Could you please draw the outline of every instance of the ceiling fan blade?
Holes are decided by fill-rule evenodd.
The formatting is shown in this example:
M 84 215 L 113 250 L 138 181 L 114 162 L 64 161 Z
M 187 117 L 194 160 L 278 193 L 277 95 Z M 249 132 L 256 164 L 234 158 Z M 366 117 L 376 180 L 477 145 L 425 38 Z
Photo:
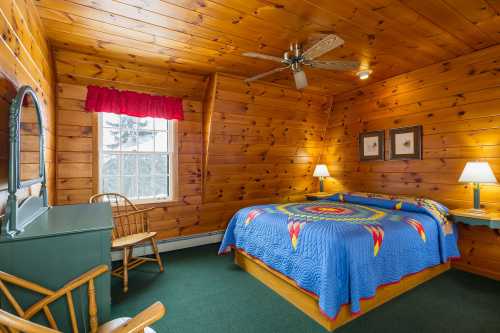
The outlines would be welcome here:
M 298 70 L 300 71 L 296 71 L 293 73 L 295 82 L 296 88 L 300 90 L 303 89 L 308 86 L 308 83 L 306 75 L 304 71 L 302 70 Z
M 334 34 L 329 34 L 311 47 L 303 53 L 304 60 L 310 60 L 314 59 L 343 44 L 344 40 Z
M 279 57 L 253 52 L 245 52 L 241 54 L 244 56 L 255 58 L 256 58 L 273 61 L 278 62 L 283 62 L 283 59 Z
M 312 61 L 307 61 L 303 64 L 308 65 L 314 68 L 317 68 L 331 70 L 350 71 L 359 69 L 360 63 L 357 61 L 332 60 L 328 61 L 328 60 L 323 61 L 319 60 L 314 60 Z
M 276 68 L 272 70 L 262 73 L 252 77 L 245 79 L 244 82 L 251 82 L 259 79 L 272 74 L 282 71 L 289 68 L 289 66 L 285 66 L 287 67 L 282 67 Z

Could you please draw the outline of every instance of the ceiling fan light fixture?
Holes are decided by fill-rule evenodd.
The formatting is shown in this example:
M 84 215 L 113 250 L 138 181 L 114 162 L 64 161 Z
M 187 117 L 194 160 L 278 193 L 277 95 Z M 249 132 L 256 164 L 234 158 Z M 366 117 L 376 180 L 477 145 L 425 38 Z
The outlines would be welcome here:
M 359 78 L 359 79 L 364 80 L 368 79 L 370 75 L 373 71 L 369 69 L 365 69 L 367 70 L 361 70 L 356 73 Z

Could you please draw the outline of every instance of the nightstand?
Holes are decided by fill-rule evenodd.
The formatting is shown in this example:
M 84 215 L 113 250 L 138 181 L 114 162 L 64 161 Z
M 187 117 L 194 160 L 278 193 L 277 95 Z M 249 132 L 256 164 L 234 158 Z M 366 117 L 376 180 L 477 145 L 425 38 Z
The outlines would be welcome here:
M 456 209 L 449 212 L 451 216 L 452 221 L 474 226 L 486 226 L 492 229 L 500 229 L 500 212 L 492 212 L 484 211 L 484 213 L 478 212 L 473 211 L 469 209 Z
M 472 211 L 469 209 L 456 209 L 450 211 L 450 220 L 458 224 L 458 242 L 461 258 L 452 263 L 452 267 L 494 279 L 500 280 L 500 267 L 497 262 L 500 262 L 500 213 L 496 212 L 491 212 L 480 213 Z
M 318 192 L 314 193 L 306 194 L 306 199 L 310 201 L 319 200 L 329 197 L 333 195 L 333 193 L 323 192 Z

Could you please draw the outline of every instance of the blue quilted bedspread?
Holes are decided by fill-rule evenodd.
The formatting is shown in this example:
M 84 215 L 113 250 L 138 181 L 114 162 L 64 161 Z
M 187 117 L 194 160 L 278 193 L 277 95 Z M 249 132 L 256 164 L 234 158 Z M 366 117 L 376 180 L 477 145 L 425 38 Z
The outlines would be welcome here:
M 324 200 L 301 203 L 273 204 L 249 207 L 239 210 L 230 221 L 220 248 L 219 253 L 229 252 L 231 248 L 241 249 L 264 264 L 294 280 L 299 287 L 318 296 L 320 310 L 333 321 L 343 304 L 349 304 L 352 314 L 360 312 L 360 300 L 374 296 L 377 288 L 383 285 L 397 282 L 406 276 L 447 261 L 451 258 L 459 256 L 455 226 L 446 221 L 447 208 L 431 200 L 363 193 L 338 193 Z

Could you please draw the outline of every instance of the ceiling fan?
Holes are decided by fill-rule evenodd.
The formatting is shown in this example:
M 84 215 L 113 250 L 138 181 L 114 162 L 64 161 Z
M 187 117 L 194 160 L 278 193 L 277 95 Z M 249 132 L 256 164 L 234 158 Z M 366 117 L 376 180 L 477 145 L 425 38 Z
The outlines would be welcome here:
M 306 50 L 302 51 L 301 46 L 297 43 L 290 45 L 290 51 L 284 52 L 283 58 L 254 52 L 246 52 L 241 54 L 248 57 L 256 58 L 278 62 L 286 65 L 257 75 L 243 80 L 246 82 L 251 82 L 262 78 L 269 75 L 289 69 L 293 72 L 296 88 L 301 89 L 305 88 L 308 84 L 306 75 L 302 67 L 308 66 L 321 69 L 347 71 L 359 69 L 360 63 L 356 61 L 332 60 L 313 60 L 316 58 L 342 45 L 345 41 L 334 34 L 330 34 L 323 38 Z

